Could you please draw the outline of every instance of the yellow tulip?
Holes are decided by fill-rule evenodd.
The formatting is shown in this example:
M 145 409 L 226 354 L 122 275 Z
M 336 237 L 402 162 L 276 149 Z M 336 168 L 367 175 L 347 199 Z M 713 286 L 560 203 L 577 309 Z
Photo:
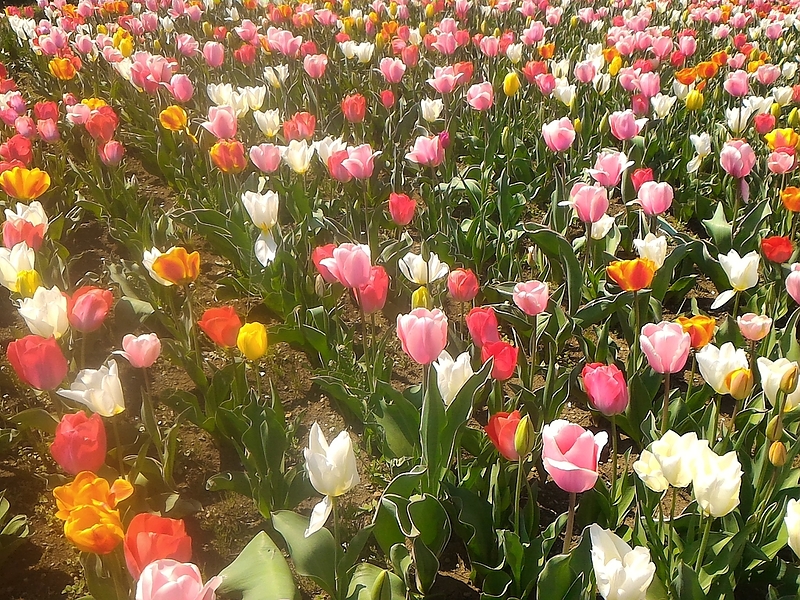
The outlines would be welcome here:
M 510 97 L 516 94 L 520 90 L 521 85 L 519 77 L 515 71 L 510 71 L 505 77 L 503 83 L 503 90 L 506 96 Z
M 130 483 L 123 479 L 117 479 L 113 485 L 109 485 L 108 481 L 89 471 L 84 471 L 75 476 L 72 482 L 63 486 L 56 487 L 53 492 L 58 508 L 56 515 L 59 519 L 66 520 L 72 511 L 78 507 L 86 505 L 100 507 L 110 510 L 115 509 L 118 503 L 126 499 L 132 495 L 134 490 Z
M 186 112 L 182 107 L 175 105 L 170 105 L 159 113 L 159 123 L 166 129 L 172 131 L 180 131 L 186 129 L 188 121 L 188 117 Z
M 704 97 L 701 91 L 693 90 L 688 93 L 685 99 L 685 103 L 687 110 L 691 111 L 695 111 L 699 110 L 703 107 L 704 103 Z
M 44 194 L 50 186 L 51 181 L 48 173 L 37 168 L 30 170 L 23 167 L 15 167 L 0 173 L 0 187 L 11 197 L 21 200 L 33 200 Z
M 237 347 L 248 360 L 255 361 L 260 359 L 266 354 L 267 348 L 267 332 L 266 328 L 262 323 L 255 322 L 245 324 L 241 327 L 237 336 Z
M 200 266 L 200 257 L 197 251 L 189 253 L 182 247 L 174 247 L 157 257 L 152 264 L 153 271 L 163 279 L 168 281 L 176 285 L 186 285 L 196 280 L 199 274 Z
M 42 286 L 42 280 L 38 272 L 34 270 L 25 270 L 18 273 L 15 285 L 16 291 L 24 298 L 31 298 L 38 287 Z
M 99 554 L 107 554 L 113 551 L 124 539 L 124 534 L 118 511 L 90 505 L 83 505 L 72 510 L 64 525 L 64 532 L 67 539 L 81 551 Z

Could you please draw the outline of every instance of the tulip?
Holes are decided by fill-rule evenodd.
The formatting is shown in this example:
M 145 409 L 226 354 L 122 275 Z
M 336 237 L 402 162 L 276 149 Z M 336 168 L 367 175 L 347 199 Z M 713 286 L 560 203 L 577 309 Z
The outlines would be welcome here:
M 18 311 L 25 321 L 32 334 L 44 337 L 54 337 L 58 339 L 69 329 L 69 323 L 67 309 L 67 297 L 55 286 L 51 288 L 38 287 L 32 297 L 23 299 L 20 303 Z
M 16 199 L 26 201 L 35 199 L 45 193 L 50 186 L 50 178 L 47 173 L 37 168 L 30 170 L 23 167 L 16 166 L 0 173 L 0 186 L 6 194 Z
M 373 152 L 370 144 L 363 144 L 353 148 L 347 148 L 347 155 L 342 161 L 342 165 L 347 171 L 352 178 L 360 180 L 369 179 L 372 175 L 374 168 L 374 160 L 381 152 Z
M 739 496 L 741 484 L 742 470 L 735 451 L 731 451 L 723 456 L 717 455 L 714 451 L 707 447 L 696 446 L 694 458 L 692 462 L 692 481 L 694 495 L 702 514 L 714 517 L 722 517 L 733 511 L 739 504 Z
M 504 78 L 503 83 L 503 90 L 505 95 L 509 97 L 513 96 L 520 90 L 521 84 L 518 74 L 514 71 L 510 71 Z
M 631 260 L 624 260 L 612 261 L 608 266 L 606 270 L 608 276 L 621 288 L 626 291 L 631 291 L 635 292 L 650 286 L 656 269 L 656 264 L 651 260 L 647 258 L 638 258 Z
M 738 369 L 748 369 L 749 361 L 744 350 L 735 348 L 729 341 L 719 348 L 710 343 L 697 353 L 696 357 L 701 374 L 708 384 L 719 394 L 730 394 L 728 375 Z
M 84 369 L 79 372 L 69 390 L 59 390 L 58 395 L 82 404 L 104 417 L 111 417 L 124 411 L 125 405 L 121 383 L 119 378 L 117 365 L 114 360 L 108 360 L 108 366 L 102 366 L 98 369 Z
M 391 193 L 389 197 L 388 206 L 392 221 L 399 226 L 404 226 L 409 224 L 413 219 L 416 208 L 416 201 L 405 194 L 395 193 Z
M 551 476 L 560 489 L 570 493 L 581 493 L 590 489 L 594 486 L 598 476 L 598 464 L 600 453 L 609 439 L 605 431 L 595 434 L 565 420 L 557 420 L 544 426 L 542 433 L 543 445 L 542 455 L 545 469 Z
M 252 223 L 262 231 L 267 232 L 276 225 L 278 220 L 279 198 L 276 192 L 269 190 L 262 194 L 256 192 L 248 191 L 242 194 L 241 198 L 244 206 L 250 218 Z
M 634 171 L 631 175 L 631 180 L 634 187 L 634 190 L 638 193 L 644 183 L 653 181 L 653 173 L 652 169 L 648 168 L 639 168 Z
M 411 151 L 406 154 L 406 159 L 414 163 L 424 166 L 438 167 L 444 160 L 444 148 L 441 142 L 441 138 L 435 135 L 430 137 L 420 136 L 417 138 Z M 0 185 L 2 181 L 0 178 Z
M 492 443 L 505 458 L 511 461 L 518 461 L 520 457 L 515 445 L 515 437 L 521 418 L 520 412 L 516 410 L 511 413 L 501 412 L 496 413 L 491 416 L 485 428 L 486 433 Z
M 509 379 L 514 373 L 517 363 L 519 350 L 515 346 L 503 341 L 485 341 L 481 348 L 481 359 L 484 364 L 491 358 L 493 362 L 491 377 L 498 381 L 503 381 Z
M 245 169 L 247 165 L 247 161 L 245 155 L 245 149 L 243 144 L 237 140 L 221 140 L 213 145 L 209 151 L 209 155 L 214 165 L 224 173 L 239 173 Z
M 216 596 L 215 591 L 222 583 L 223 579 L 219 576 L 213 577 L 204 586 L 199 569 L 192 563 L 182 563 L 169 559 L 162 559 L 153 562 L 145 566 L 137 583 L 135 600 L 215 600 Z
M 208 113 L 208 120 L 202 123 L 201 126 L 208 130 L 214 136 L 219 139 L 231 139 L 236 135 L 237 129 L 237 118 L 235 110 L 230 106 L 210 106 Z
M 9 248 L 0 248 L 0 284 L 13 292 L 21 293 L 20 286 L 21 281 L 20 277 L 22 274 L 34 271 L 35 259 L 35 251 L 27 245 L 26 241 L 22 241 Z
M 420 111 L 423 119 L 428 122 L 432 123 L 439 119 L 444 107 L 444 102 L 440 99 L 423 99 L 420 103 Z
M 552 121 L 546 124 L 542 125 L 542 134 L 545 142 L 549 149 L 554 152 L 562 152 L 570 148 L 574 142 L 576 134 L 573 124 L 568 117 L 565 117 Z
M 465 320 L 473 342 L 477 348 L 481 348 L 486 343 L 499 341 L 499 327 L 496 315 L 492 307 L 474 307 L 467 315 Z
M 749 91 L 749 76 L 747 72 L 742 70 L 737 70 L 728 75 L 723 85 L 726 92 L 735 97 L 741 97 L 746 95 Z
M 663 474 L 661 466 L 654 454 L 647 450 L 643 450 L 638 459 L 633 464 L 634 471 L 646 486 L 653 491 L 659 494 L 663 492 L 669 487 L 669 483 Z
M 494 97 L 492 85 L 488 82 L 475 84 L 470 87 L 467 92 L 466 99 L 469 106 L 475 110 L 480 111 L 487 111 L 493 104 Z
M 304 69 L 309 76 L 313 79 L 319 79 L 324 76 L 328 62 L 328 57 L 324 54 L 320 54 L 316 55 L 307 55 L 304 57 L 303 64 Z
M 161 277 L 158 273 L 153 270 L 153 264 L 157 258 L 158 258 L 163 254 L 156 248 L 154 247 L 150 250 L 144 250 L 143 254 L 142 265 L 145 267 L 152 279 L 164 286 L 171 286 L 173 283 Z
M 692 349 L 699 349 L 705 346 L 710 342 L 714 335 L 716 327 L 716 319 L 705 315 L 697 315 L 690 318 L 681 316 L 675 320 L 682 327 L 683 331 L 690 335 Z
M 57 487 L 52 491 L 56 501 L 58 510 L 56 517 L 63 520 L 67 519 L 72 511 L 82 506 L 91 505 L 102 507 L 108 510 L 115 510 L 118 504 L 131 496 L 135 490 L 127 480 L 117 478 L 111 486 L 106 479 L 97 476 L 91 472 L 85 471 L 77 474 L 71 483 Z
M 181 131 L 186 130 L 188 122 L 188 116 L 186 112 L 182 107 L 175 105 L 170 105 L 159 113 L 159 122 L 161 126 L 170 131 Z
M 57 426 L 55 432 L 54 440 L 50 446 L 50 452 L 56 462 L 68 473 L 75 475 L 83 471 L 96 472 L 105 462 L 107 450 L 107 440 L 102 418 L 96 413 L 89 417 L 83 411 L 65 414 Z
M 791 257 L 794 251 L 793 245 L 790 238 L 781 236 L 772 236 L 762 239 L 761 244 L 762 251 L 766 259 L 772 262 L 780 264 L 788 261 Z
M 357 299 L 359 305 L 365 314 L 371 314 L 383 309 L 385 305 L 388 293 L 389 279 L 387 272 L 382 266 L 373 266 L 371 268 L 369 281 L 358 288 Z
M 270 138 L 275 137 L 281 128 L 281 119 L 280 112 L 277 108 L 272 110 L 262 111 L 257 110 L 253 112 L 253 116 L 259 129 L 266 137 Z
M 447 318 L 441 310 L 437 309 L 429 310 L 425 308 L 415 308 L 409 314 L 397 316 L 397 335 L 401 342 L 403 351 L 417 363 L 425 365 L 429 364 L 436 360 L 447 345 Z
M 798 368 L 798 363 L 784 358 L 780 358 L 774 361 L 768 359 L 764 357 L 758 357 L 756 362 L 765 396 L 772 406 L 776 406 L 779 400 L 778 395 L 784 382 L 796 376 Z M 783 399 L 783 411 L 789 411 L 800 405 L 800 385 L 786 392 Z
M 325 258 L 320 261 L 339 282 L 345 287 L 351 289 L 361 287 L 369 282 L 371 267 L 370 248 L 365 245 L 357 245 L 349 243 L 339 245 L 333 250 L 331 258 Z
M 524 313 L 530 316 L 535 316 L 545 311 L 549 301 L 549 291 L 548 284 L 535 280 L 516 284 L 513 290 L 513 301 Z
M 640 258 L 652 261 L 657 270 L 662 267 L 666 258 L 667 248 L 667 239 L 663 236 L 657 236 L 649 232 L 644 239 L 634 239 L 634 245 Z
M 243 324 L 239 330 L 237 335 L 236 344 L 241 353 L 250 361 L 257 361 L 265 355 L 267 350 L 267 332 L 266 328 L 263 324 L 256 322 Z
M 84 333 L 92 332 L 100 328 L 112 307 L 114 299 L 111 291 L 89 286 L 82 286 L 68 300 L 67 310 L 70 325 L 75 329 Z
M 623 372 L 614 365 L 606 365 L 602 363 L 591 363 L 584 366 L 581 375 L 586 392 L 595 408 L 607 416 L 621 414 L 627 409 L 629 401 L 628 390 Z
M 626 110 L 612 113 L 609 118 L 609 124 L 612 135 L 621 141 L 630 140 L 639 134 L 647 119 L 636 119 L 632 110 Z
M 629 161 L 624 153 L 613 151 L 605 151 L 598 154 L 594 167 L 588 170 L 592 178 L 602 186 L 607 187 L 614 187 L 618 185 L 625 170 L 634 164 L 633 161 Z
M 381 103 L 385 108 L 389 109 L 393 107 L 395 103 L 395 96 L 393 91 L 389 89 L 380 92 L 380 97 Z
M 220 43 L 212 41 L 207 41 L 203 47 L 202 53 L 207 65 L 212 68 L 217 68 L 221 66 L 224 61 L 224 57 L 225 47 Z
M 644 214 L 650 217 L 660 215 L 670 208 L 673 200 L 673 188 L 669 184 L 664 182 L 658 183 L 653 181 L 649 181 L 642 184 L 638 192 L 637 201 L 642 207 Z
M 306 538 L 323 527 L 333 508 L 334 499 L 344 494 L 360 483 L 351 438 L 347 432 L 343 431 L 329 444 L 316 421 L 312 426 L 309 438 L 309 446 L 304 451 L 306 469 L 311 483 L 317 492 L 326 497 L 313 508 L 308 528 L 304 531 Z
M 119 351 L 115 352 L 128 360 L 132 367 L 145 369 L 151 367 L 159 357 L 161 352 L 161 341 L 155 333 L 150 333 L 137 336 L 130 334 L 125 335 L 122 342 L 123 351 Z
M 106 509 L 102 506 L 88 505 L 81 505 L 72 510 L 65 521 L 64 528 L 65 537 L 82 552 L 86 552 L 103 555 L 111 553 L 122 542 L 124 535 L 118 511 Z
M 159 516 L 154 514 L 141 513 L 134 516 L 128 526 L 124 540 L 124 551 L 127 568 L 134 580 L 138 579 L 145 568 L 156 560 L 171 559 L 182 562 L 191 561 L 192 551 L 192 540 L 186 533 L 183 521 Z
M 737 323 L 742 334 L 745 338 L 751 341 L 759 341 L 768 335 L 772 325 L 772 319 L 764 315 L 757 315 L 753 313 L 747 313 L 737 318 Z
M 2 230 L 3 246 L 8 249 L 13 249 L 17 244 L 25 242 L 29 248 L 38 251 L 41 247 L 45 235 L 48 229 L 48 218 L 41 204 L 36 200 L 27 205 L 17 202 L 16 211 L 5 209 L 6 220 L 3 224 Z
M 406 70 L 406 65 L 399 59 L 386 57 L 382 59 L 379 64 L 379 70 L 388 84 L 395 84 L 400 82 Z
M 585 223 L 596 223 L 603 217 L 608 209 L 609 203 L 606 189 L 600 186 L 593 185 L 591 186 L 581 183 L 576 183 L 571 190 L 569 200 L 565 204 L 573 207 L 579 219 Z
M 800 212 L 800 188 L 791 186 L 781 190 L 781 200 L 784 207 L 791 212 Z
M 364 121 L 366 110 L 366 98 L 360 94 L 347 95 L 342 101 L 341 104 L 342 113 L 347 121 L 351 123 L 360 123 Z
M 719 308 L 728 302 L 736 293 L 744 291 L 757 285 L 759 276 L 758 271 L 760 260 L 759 256 L 754 250 L 742 257 L 733 249 L 726 255 L 718 254 L 718 259 L 723 269 L 726 273 L 733 289 L 721 293 L 712 304 L 711 309 Z
M 663 475 L 670 485 L 677 488 L 684 488 L 692 482 L 694 460 L 698 453 L 709 447 L 708 440 L 698 440 L 696 433 L 692 432 L 680 436 L 671 430 L 666 432 L 661 438 L 651 444 L 650 449 L 660 466 Z
M 795 554 L 800 556 L 800 502 L 793 498 L 788 501 L 786 512 L 784 519 L 785 526 L 788 534 L 788 544 Z
M 98 147 L 98 155 L 105 166 L 117 166 L 121 161 L 125 153 L 125 147 L 119 141 L 113 140 L 109 140 Z
M 633 549 L 612 531 L 603 529 L 595 523 L 589 526 L 592 563 L 597 584 L 597 590 L 605 600 L 638 600 L 644 597 L 655 575 L 656 568 L 650 557 L 650 551 L 641 545 Z
M 474 373 L 470 361 L 469 353 L 465 352 L 457 356 L 455 361 L 448 352 L 442 351 L 437 360 L 432 364 L 437 373 L 437 383 L 440 394 L 446 406 L 450 405 L 466 382 L 471 378 Z
M 750 145 L 742 140 L 733 140 L 725 143 L 720 153 L 720 163 L 723 169 L 730 175 L 738 179 L 740 179 L 748 176 L 755 164 L 756 160 L 755 153 Z
M 280 147 L 272 144 L 265 143 L 258 146 L 254 146 L 250 148 L 249 155 L 250 159 L 258 169 L 265 173 L 272 173 L 278 170 L 281 160 L 281 152 Z
M 684 332 L 680 324 L 663 321 L 658 324 L 646 324 L 642 329 L 640 337 L 640 345 L 650 365 L 656 372 L 664 374 L 671 373 L 676 373 L 684 368 L 691 346 L 691 338 L 689 334 Z
M 35 335 L 29 335 L 10 342 L 7 348 L 7 357 L 19 379 L 28 385 L 40 390 L 53 390 L 59 386 L 69 371 L 69 366 L 59 345 L 53 337 L 45 338 Z
M 426 285 L 447 276 L 449 272 L 448 265 L 440 261 L 438 255 L 434 253 L 430 253 L 427 261 L 420 255 L 409 252 L 398 263 L 400 270 L 407 279 L 419 285 Z
M 242 322 L 236 312 L 235 308 L 231 306 L 225 306 L 207 309 L 203 314 L 197 324 L 202 330 L 214 343 L 223 348 L 231 348 L 237 345 L 238 334 L 242 326 Z
M 184 247 L 172 247 L 166 252 L 160 255 L 153 260 L 151 268 L 161 279 L 176 285 L 187 285 L 196 280 L 199 275 L 200 265 L 200 256 L 198 251 L 188 253 Z
M 793 263 L 791 266 L 785 282 L 785 286 L 790 296 L 798 303 L 800 303 L 800 263 Z
M 477 295 L 480 290 L 480 286 L 477 277 L 471 269 L 462 269 L 458 268 L 450 272 L 447 283 L 449 295 L 457 302 L 462 303 L 471 302 Z
M 337 279 L 326 266 L 322 264 L 322 259 L 333 258 L 333 252 L 336 248 L 336 244 L 328 244 L 323 246 L 319 246 L 314 249 L 311 254 L 311 259 L 318 271 L 326 283 L 333 283 L 337 281 Z

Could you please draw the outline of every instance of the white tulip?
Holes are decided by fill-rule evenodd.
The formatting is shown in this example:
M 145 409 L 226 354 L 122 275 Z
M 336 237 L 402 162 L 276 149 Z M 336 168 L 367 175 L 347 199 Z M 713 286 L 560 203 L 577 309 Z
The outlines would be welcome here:
M 634 245 L 639 257 L 649 259 L 655 263 L 657 270 L 663 266 L 667 252 L 667 241 L 665 236 L 657 236 L 649 232 L 644 239 L 634 239 Z
M 104 417 L 111 417 L 124 411 L 125 406 L 122 388 L 118 373 L 117 363 L 113 360 L 109 360 L 108 366 L 102 366 L 98 369 L 84 369 L 79 372 L 69 390 L 59 390 L 57 394 L 86 406 L 96 413 Z
M 464 385 L 472 376 L 474 372 L 471 366 L 469 353 L 465 352 L 461 354 L 454 360 L 447 351 L 443 351 L 439 356 L 437 361 L 432 363 L 437 373 L 437 382 L 439 391 L 446 406 L 450 405 L 458 393 Z
M 556 84 L 552 94 L 566 106 L 571 106 L 576 94 L 576 86 L 568 84 L 567 78 L 563 78 L 559 79 L 556 79 Z
M 646 486 L 653 491 L 659 493 L 663 492 L 669 487 L 669 483 L 664 476 L 661 466 L 657 458 L 649 450 L 643 450 L 638 460 L 634 462 L 633 469 Z
M 273 137 L 279 133 L 281 129 L 282 123 L 280 112 L 278 109 L 264 111 L 254 110 L 253 115 L 257 125 L 263 134 L 269 138 Z
M 800 502 L 793 498 L 788 501 L 786 513 L 784 520 L 788 535 L 788 544 L 795 554 L 800 556 Z
M 677 96 L 670 96 L 659 93 L 650 98 L 654 113 L 657 119 L 664 119 L 669 113 L 677 101 Z
M 372 58 L 375 48 L 374 44 L 368 42 L 364 42 L 356 45 L 355 50 L 355 55 L 357 58 L 359 63 L 365 64 L 370 62 Z
M 52 336 L 58 339 L 69 329 L 69 323 L 67 309 L 67 299 L 57 286 L 49 289 L 42 287 L 37 288 L 32 297 L 21 300 L 18 311 L 25 321 L 31 333 L 47 338 Z
M 552 62 L 551 69 L 552 74 L 556 78 L 565 78 L 569 75 L 570 71 L 570 58 L 565 58 L 558 61 Z
M 680 83 L 677 79 L 673 81 L 673 93 L 677 96 L 679 100 L 683 102 L 686 98 L 690 92 L 694 90 L 694 84 L 687 85 Z
M 506 51 L 506 55 L 511 62 L 515 64 L 519 63 L 522 58 L 523 44 L 518 43 L 516 44 L 510 44 Z
M 746 352 L 742 349 L 736 349 L 730 341 L 718 348 L 712 344 L 705 345 L 696 355 L 698 367 L 703 378 L 718 394 L 730 394 L 728 375 L 738 369 L 749 369 L 749 361 Z
M 759 277 L 758 271 L 760 263 L 760 257 L 754 250 L 742 257 L 733 249 L 726 255 L 718 255 L 719 262 L 726 274 L 733 289 L 721 293 L 714 302 L 711 307 L 713 310 L 719 308 L 725 304 L 738 292 L 744 291 L 757 285 Z
M 449 272 L 449 268 L 447 264 L 441 262 L 437 254 L 431 252 L 427 263 L 422 256 L 409 251 L 399 262 L 399 267 L 404 276 L 411 281 L 419 285 L 426 285 L 447 276 Z
M 433 122 L 437 120 L 441 114 L 443 109 L 443 101 L 440 99 L 423 99 L 420 103 L 421 112 L 423 119 L 429 122 Z
M 256 192 L 248 191 L 242 194 L 242 202 L 253 224 L 265 233 L 276 225 L 278 217 L 279 203 L 278 193 L 269 190 L 262 194 Z
M 709 448 L 697 446 L 692 461 L 693 474 L 692 479 L 694 494 L 702 513 L 714 517 L 721 517 L 727 515 L 739 505 L 739 496 L 741 484 L 742 470 L 735 451 L 731 451 L 723 456 L 719 456 Z
M 782 86 L 780 87 L 774 87 L 771 92 L 772 95 L 777 103 L 782 107 L 786 106 L 793 101 L 793 88 L 789 86 Z
M 277 250 L 277 244 L 272 232 L 270 231 L 266 233 L 262 231 L 259 235 L 255 243 L 254 250 L 254 254 L 261 265 L 265 267 L 272 263 L 275 258 Z
M 5 208 L 5 214 L 6 220 L 14 223 L 20 221 L 25 221 L 34 226 L 43 225 L 43 234 L 47 232 L 48 226 L 48 218 L 43 208 L 42 204 L 38 201 L 34 201 L 29 204 L 17 203 L 14 211 Z
M 242 87 L 238 88 L 238 91 L 241 96 L 250 110 L 255 111 L 260 109 L 264 102 L 266 94 L 266 86 L 261 86 L 253 87 L 247 86 L 249 87 Z
M 232 85 L 228 83 L 222 84 L 207 84 L 207 93 L 211 101 L 218 106 L 231 104 L 233 93 Z
M 783 64 L 782 69 L 782 76 L 788 80 L 793 80 L 797 71 L 798 63 L 789 61 Z
M 771 96 L 764 97 L 756 96 L 750 96 L 744 99 L 743 104 L 746 108 L 750 109 L 751 113 L 756 115 L 760 114 L 764 114 L 770 111 L 774 102 L 774 98 Z
M 681 436 L 670 430 L 658 440 L 654 441 L 650 446 L 650 450 L 660 465 L 662 474 L 671 486 L 678 488 L 684 488 L 691 482 L 693 473 L 691 468 L 691 464 L 700 448 L 708 448 L 708 442 L 704 440 L 698 440 L 696 433 L 691 432 Z
M 281 154 L 284 161 L 293 171 L 299 174 L 305 173 L 310 166 L 314 153 L 314 146 L 309 144 L 304 140 L 292 140 L 287 147 L 281 147 Z
M 771 405 L 775 406 L 782 379 L 791 371 L 798 368 L 798 363 L 781 357 L 774 362 L 764 357 L 760 357 L 756 360 L 760 376 L 762 388 L 766 397 L 769 401 Z M 800 404 L 800 385 L 795 390 L 785 396 L 784 403 L 784 410 L 787 411 L 793 409 Z
M 592 82 L 595 90 L 599 95 L 604 95 L 610 89 L 611 79 L 610 75 L 607 73 L 601 73 L 597 72 L 599 73 L 594 77 Z
M 732 133 L 736 136 L 740 135 L 746 128 L 752 112 L 752 108 L 739 106 L 739 107 L 725 110 L 727 124 Z
M 279 65 L 274 67 L 270 66 L 264 68 L 264 77 L 271 86 L 276 89 L 281 88 L 288 76 L 288 65 Z
M 145 250 L 143 254 L 142 264 L 146 269 L 151 277 L 153 279 L 160 284 L 166 286 L 171 286 L 173 283 L 163 278 L 154 271 L 152 267 L 155 261 L 162 253 L 155 246 L 150 250 Z
M 27 246 L 26 242 L 21 242 L 8 249 L 0 246 L 0 285 L 8 289 L 12 292 L 19 292 L 18 279 L 20 274 L 26 271 L 31 271 L 35 270 L 35 251 Z
M 339 47 L 346 59 L 351 59 L 355 57 L 356 42 L 350 40 L 339 43 Z
M 591 238 L 597 240 L 603 239 L 615 225 L 615 217 L 607 214 L 604 214 L 600 219 L 591 225 Z
M 309 447 L 304 450 L 306 469 L 313 487 L 326 497 L 314 507 L 308 527 L 305 532 L 306 538 L 323 527 L 332 510 L 334 498 L 344 494 L 360 483 L 352 442 L 348 433 L 343 430 L 329 445 L 316 421 L 312 426 L 309 438 Z
M 330 156 L 339 151 L 347 149 L 347 144 L 343 141 L 341 137 L 335 138 L 328 136 L 327 137 L 314 143 L 318 157 L 325 167 L 327 168 Z
M 605 600 L 642 600 L 654 577 L 656 568 L 650 557 L 650 551 L 641 545 L 633 549 L 612 531 L 602 529 L 597 523 L 589 526 L 591 541 L 591 555 L 598 591 Z
M 708 133 L 702 133 L 699 135 L 690 135 L 690 139 L 695 149 L 696 154 L 687 165 L 687 172 L 692 173 L 697 171 L 703 159 L 711 153 L 711 139 Z

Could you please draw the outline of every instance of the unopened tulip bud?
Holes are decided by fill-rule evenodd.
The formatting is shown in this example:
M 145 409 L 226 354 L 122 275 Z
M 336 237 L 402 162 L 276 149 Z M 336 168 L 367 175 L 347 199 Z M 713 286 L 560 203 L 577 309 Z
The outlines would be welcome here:
M 345 13 L 350 13 L 351 9 L 351 4 L 350 0 L 343 0 L 342 3 L 342 12 Z
M 791 394 L 796 390 L 798 382 L 798 367 L 796 363 L 793 363 L 791 368 L 788 369 L 783 375 L 780 382 L 779 389 L 786 394 Z
M 317 274 L 314 285 L 315 293 L 320 297 L 324 297 L 326 294 L 326 284 L 324 279 L 321 274 Z
M 770 112 L 776 119 L 780 117 L 781 111 L 781 105 L 776 102 L 774 102 L 771 106 Z
M 18 272 L 16 282 L 16 288 L 19 294 L 24 298 L 31 298 L 38 287 L 39 288 L 43 284 L 40 276 L 36 270 L 27 270 Z
M 503 130 L 501 137 L 501 143 L 503 148 L 507 155 L 513 154 L 513 144 L 512 146 L 513 139 L 513 135 L 510 128 L 506 126 Z
M 434 16 L 435 12 L 435 8 L 434 3 L 429 3 L 425 8 L 425 14 L 426 18 L 431 18 Z
M 427 33 L 427 24 L 424 22 L 420 22 L 419 27 L 418 26 L 420 36 L 424 38 L 424 37 Z
M 515 433 L 514 442 L 516 452 L 522 457 L 526 456 L 533 450 L 535 431 L 529 415 L 525 415 L 519 422 Z
M 573 128 L 576 133 L 579 134 L 582 132 L 582 123 L 580 119 L 581 118 L 576 118 L 573 123 Z
M 162 48 L 161 44 L 159 40 L 155 40 L 153 46 L 155 53 L 160 53 L 162 49 Z
M 263 324 L 256 322 L 244 324 L 240 329 L 237 336 L 237 346 L 242 353 L 248 360 L 257 361 L 265 355 L 267 350 L 267 332 L 266 328 Z
M 788 118 L 788 123 L 791 127 L 795 128 L 800 126 L 800 113 L 796 107 L 790 111 Z
M 579 19 L 577 15 L 573 15 L 570 20 L 570 28 L 574 29 L 577 25 L 579 21 Z
M 767 438 L 773 442 L 778 441 L 782 438 L 783 434 L 782 420 L 778 416 L 774 416 L 769 422 L 767 426 L 766 433 Z
M 521 84 L 518 74 L 514 71 L 510 71 L 505 77 L 503 83 L 503 90 L 506 96 L 510 97 L 515 95 L 519 91 Z
M 202 24 L 202 30 L 204 34 L 206 37 L 210 37 L 213 33 L 213 27 L 208 21 L 204 21 Z
M 751 370 L 746 368 L 740 368 L 733 371 L 727 375 L 725 384 L 728 388 L 732 397 L 737 400 L 743 400 L 749 396 L 753 388 L 753 378 Z
M 697 111 L 701 109 L 704 104 L 704 97 L 702 93 L 696 90 L 693 90 L 686 96 L 685 103 L 687 110 L 692 111 Z
M 776 467 L 783 467 L 787 460 L 787 451 L 785 446 L 781 441 L 776 441 L 771 444 L 769 451 L 769 459 L 771 464 Z
M 433 300 L 426 286 L 420 286 L 412 295 L 412 309 L 421 308 L 425 308 L 429 310 L 433 309 Z
M 483 20 L 480 25 L 480 29 L 481 33 L 485 35 L 488 27 L 486 20 Z

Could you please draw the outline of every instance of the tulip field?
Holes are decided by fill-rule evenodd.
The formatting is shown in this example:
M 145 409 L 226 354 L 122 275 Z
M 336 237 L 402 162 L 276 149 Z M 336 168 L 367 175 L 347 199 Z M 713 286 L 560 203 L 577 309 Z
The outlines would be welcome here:
M 800 0 L 69 0 L 37 0 L 0 14 L 0 478 L 0 597 L 12 600 L 393 600 L 431 598 L 579 600 L 790 600 L 800 590 L 800 127 Z

